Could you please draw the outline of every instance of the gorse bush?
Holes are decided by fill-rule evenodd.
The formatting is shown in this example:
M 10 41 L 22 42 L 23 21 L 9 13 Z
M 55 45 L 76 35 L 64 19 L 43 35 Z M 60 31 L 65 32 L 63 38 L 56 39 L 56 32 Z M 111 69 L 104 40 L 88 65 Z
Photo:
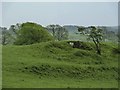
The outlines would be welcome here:
M 21 28 L 18 33 L 15 43 L 15 44 L 20 45 L 27 45 L 35 43 L 43 42 L 53 40 L 53 37 L 48 33 L 46 29 L 42 27 L 42 26 L 35 23 L 27 22 L 28 23 L 23 23 L 21 26 Z

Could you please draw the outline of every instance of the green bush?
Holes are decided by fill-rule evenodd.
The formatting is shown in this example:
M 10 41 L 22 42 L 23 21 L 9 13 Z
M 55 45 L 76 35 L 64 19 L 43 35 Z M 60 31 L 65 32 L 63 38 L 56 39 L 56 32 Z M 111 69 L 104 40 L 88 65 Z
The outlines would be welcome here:
M 69 43 L 73 43 L 73 47 L 72 45 L 73 48 L 77 48 L 85 50 L 93 50 L 93 44 L 91 43 L 86 42 L 88 43 L 80 41 L 79 41 L 67 41 L 67 43 L 71 44 Z
M 114 48 L 113 51 L 113 53 L 118 54 L 120 54 L 120 48 Z
M 48 33 L 46 29 L 42 27 L 42 26 L 35 23 L 27 22 L 28 23 L 23 23 L 21 26 L 21 28 L 18 33 L 15 43 L 17 45 L 27 45 L 31 44 L 36 43 L 47 41 L 53 40 L 53 37 Z

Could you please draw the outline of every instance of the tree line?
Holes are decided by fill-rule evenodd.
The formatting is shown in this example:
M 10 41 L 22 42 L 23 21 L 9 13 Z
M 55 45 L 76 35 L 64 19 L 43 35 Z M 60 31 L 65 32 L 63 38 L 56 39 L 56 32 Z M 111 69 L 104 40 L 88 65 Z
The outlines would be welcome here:
M 36 23 L 28 22 L 20 24 L 17 23 L 16 25 L 11 25 L 9 29 L 8 29 L 5 27 L 0 27 L 0 28 L 2 32 L 2 43 L 3 45 L 12 44 L 18 44 L 22 45 L 22 44 L 26 45 L 30 44 L 37 43 L 44 41 L 48 41 L 47 40 L 49 41 L 49 39 L 51 40 L 55 39 L 53 40 L 59 40 L 57 41 L 63 40 L 67 40 L 68 38 L 68 30 L 67 30 L 63 27 L 59 25 L 54 25 L 54 24 L 46 26 L 47 27 L 44 27 Z
M 47 25 L 49 26 L 43 27 L 43 26 L 36 23 L 30 22 L 25 22 L 27 23 L 23 23 L 21 24 L 17 23 L 16 25 L 11 25 L 9 29 L 8 29 L 5 27 L 0 27 L 0 28 L 2 32 L 2 45 L 12 44 L 19 45 L 28 45 L 32 44 L 37 43 L 55 40 L 58 41 L 64 40 L 68 40 L 69 33 L 67 29 L 64 28 L 64 27 L 57 24 Z M 86 35 L 88 40 L 91 41 L 95 44 L 96 48 L 97 54 L 101 55 L 101 43 L 104 39 L 106 37 L 105 33 L 106 29 L 105 27 L 91 26 L 87 27 L 81 26 L 77 26 L 78 32 L 81 32 L 78 34 L 81 34 Z

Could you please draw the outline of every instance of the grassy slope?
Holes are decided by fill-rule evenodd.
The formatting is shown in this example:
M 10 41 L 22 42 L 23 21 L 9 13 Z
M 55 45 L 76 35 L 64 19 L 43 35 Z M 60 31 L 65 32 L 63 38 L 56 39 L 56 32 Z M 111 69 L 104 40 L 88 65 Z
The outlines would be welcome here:
M 89 48 L 85 48 L 86 50 L 73 48 L 70 46 L 65 42 L 44 42 L 44 43 L 22 46 L 16 46 L 10 45 L 12 46 L 3 46 L 3 87 L 31 87 L 37 87 L 35 88 L 42 87 L 42 88 L 46 87 L 50 88 L 51 87 L 66 87 L 64 88 L 71 87 L 78 87 L 82 88 L 86 87 L 90 88 L 91 87 L 106 87 L 104 88 L 111 87 L 118 87 L 117 80 L 117 66 L 118 60 L 117 55 L 112 52 L 113 48 L 117 47 L 116 46 L 112 44 L 102 44 L 102 56 L 95 54 L 94 50 L 87 50 Z M 84 46 L 87 46 L 93 48 L 93 44 L 89 43 L 88 44 L 84 43 Z

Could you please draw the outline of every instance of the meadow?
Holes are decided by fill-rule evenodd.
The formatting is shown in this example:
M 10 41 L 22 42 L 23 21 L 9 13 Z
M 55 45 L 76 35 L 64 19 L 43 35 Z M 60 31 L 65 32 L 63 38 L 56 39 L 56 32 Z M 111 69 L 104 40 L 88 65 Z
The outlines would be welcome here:
M 105 42 L 101 44 L 102 55 L 100 55 L 96 54 L 95 49 L 94 43 L 90 42 L 81 42 L 79 43 L 83 46 L 80 48 L 74 48 L 67 42 L 69 41 L 50 41 L 46 42 L 43 42 L 30 45 L 6 45 L 2 47 L 2 67 L 3 73 L 2 84 L 3 88 L 102 88 L 118 88 L 118 54 L 119 56 L 118 44 Z

